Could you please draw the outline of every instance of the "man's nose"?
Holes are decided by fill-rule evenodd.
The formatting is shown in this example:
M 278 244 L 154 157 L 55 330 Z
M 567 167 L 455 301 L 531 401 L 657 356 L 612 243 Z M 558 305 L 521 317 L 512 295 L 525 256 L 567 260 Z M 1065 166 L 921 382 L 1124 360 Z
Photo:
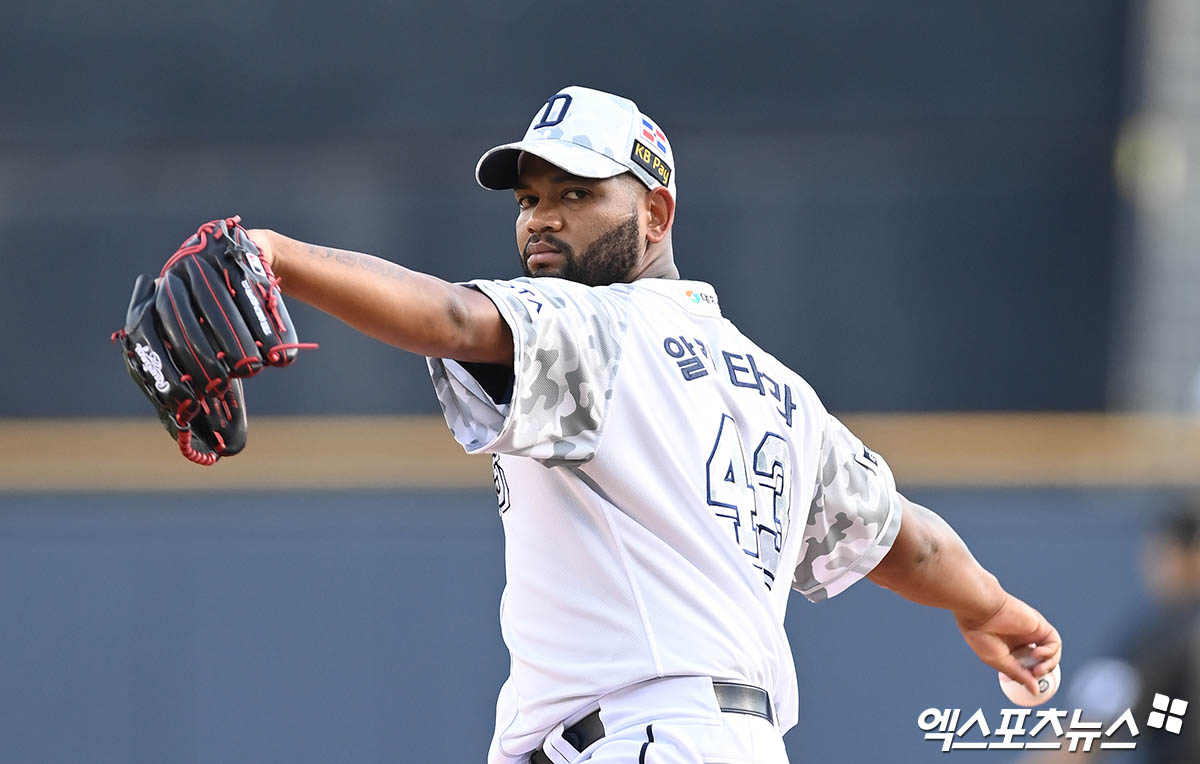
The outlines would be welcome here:
M 539 203 L 527 220 L 527 229 L 531 234 L 535 233 L 561 231 L 563 223 L 562 216 L 557 208 L 543 203 Z

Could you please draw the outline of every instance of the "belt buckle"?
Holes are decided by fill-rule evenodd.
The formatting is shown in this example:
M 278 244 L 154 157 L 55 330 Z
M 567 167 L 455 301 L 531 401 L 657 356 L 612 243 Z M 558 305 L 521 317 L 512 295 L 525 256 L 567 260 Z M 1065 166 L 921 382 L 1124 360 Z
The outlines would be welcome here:
M 756 716 L 774 724 L 775 720 L 774 708 L 768 692 L 764 689 L 756 686 L 743 683 L 714 680 L 714 693 L 721 711 L 725 713 L 737 713 Z

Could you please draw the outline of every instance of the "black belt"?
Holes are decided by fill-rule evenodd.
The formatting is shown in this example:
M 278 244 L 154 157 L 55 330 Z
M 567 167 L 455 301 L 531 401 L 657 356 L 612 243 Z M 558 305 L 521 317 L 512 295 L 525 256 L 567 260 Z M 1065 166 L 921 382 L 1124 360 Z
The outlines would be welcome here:
M 713 681 L 713 686 L 719 708 L 723 712 L 747 714 L 759 717 L 774 723 L 773 708 L 767 691 L 757 687 L 734 683 Z M 562 734 L 564 740 L 580 753 L 605 736 L 606 732 L 597 709 L 574 724 L 566 728 Z M 533 752 L 529 764 L 553 764 L 540 748 Z

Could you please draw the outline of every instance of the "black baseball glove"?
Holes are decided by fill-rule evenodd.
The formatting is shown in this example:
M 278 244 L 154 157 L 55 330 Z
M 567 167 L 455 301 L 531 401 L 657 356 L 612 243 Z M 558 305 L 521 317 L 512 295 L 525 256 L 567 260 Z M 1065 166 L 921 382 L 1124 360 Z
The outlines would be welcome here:
M 137 278 L 123 328 L 112 335 L 113 342 L 120 342 L 129 374 L 156 409 L 163 424 L 188 460 L 210 466 L 221 456 L 240 453 L 246 443 L 247 417 L 241 379 L 258 373 L 265 366 L 287 366 L 297 357 L 299 349 L 317 346 L 299 342 L 278 288 L 278 281 L 236 216 L 203 224 L 166 262 L 157 279 L 145 273 Z

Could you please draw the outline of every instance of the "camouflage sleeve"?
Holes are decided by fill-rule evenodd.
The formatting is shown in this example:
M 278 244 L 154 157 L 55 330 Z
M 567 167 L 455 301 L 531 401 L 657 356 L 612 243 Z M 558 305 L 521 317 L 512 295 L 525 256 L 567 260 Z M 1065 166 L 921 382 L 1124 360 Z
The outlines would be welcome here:
M 882 457 L 871 451 L 835 417 L 828 414 L 815 489 L 809 512 L 799 563 L 794 574 L 793 587 L 814 603 L 835 596 L 869 573 L 883 558 L 891 547 L 900 528 L 902 511 L 892 472 Z
M 453 434 L 469 453 L 501 453 L 534 458 L 550 464 L 586 460 L 595 454 L 614 386 L 627 321 L 628 297 L 617 291 L 554 280 L 519 279 L 508 281 L 474 281 L 469 284 L 490 297 L 511 329 L 514 340 L 514 379 L 510 403 L 496 403 L 463 366 L 453 360 L 429 358 L 428 365 L 443 412 Z

